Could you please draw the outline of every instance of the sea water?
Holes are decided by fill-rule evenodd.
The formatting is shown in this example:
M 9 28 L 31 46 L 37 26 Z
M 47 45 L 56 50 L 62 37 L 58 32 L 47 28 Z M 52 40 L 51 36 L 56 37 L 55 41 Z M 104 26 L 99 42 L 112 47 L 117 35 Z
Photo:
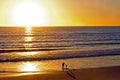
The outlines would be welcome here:
M 94 27 L 70 27 L 64 26 L 66 27 L 0 27 L 0 70 L 2 73 L 5 72 L 25 72 L 29 71 L 36 72 L 40 71 L 59 70 L 60 72 L 62 62 L 66 63 L 70 69 L 79 69 L 86 68 L 99 67 L 116 66 L 120 66 L 120 27 Z

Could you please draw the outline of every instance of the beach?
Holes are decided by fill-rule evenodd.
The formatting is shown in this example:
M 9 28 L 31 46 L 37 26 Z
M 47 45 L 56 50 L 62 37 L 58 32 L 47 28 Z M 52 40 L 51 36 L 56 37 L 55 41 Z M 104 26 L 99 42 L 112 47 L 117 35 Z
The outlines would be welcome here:
M 103 68 L 97 68 L 83 69 L 75 70 L 59 71 L 55 71 L 47 72 L 32 74 L 24 74 L 18 75 L 18 74 L 10 76 L 4 76 L 0 77 L 0 80 L 120 80 L 120 67 L 105 67 Z

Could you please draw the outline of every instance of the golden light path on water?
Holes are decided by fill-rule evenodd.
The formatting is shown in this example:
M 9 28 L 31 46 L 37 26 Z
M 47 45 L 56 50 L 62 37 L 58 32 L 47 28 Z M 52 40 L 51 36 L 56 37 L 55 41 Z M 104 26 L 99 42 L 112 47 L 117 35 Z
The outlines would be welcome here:
M 32 32 L 32 28 L 30 27 L 26 27 L 25 30 L 25 36 L 24 40 L 25 42 L 24 46 L 26 50 L 30 50 L 32 46 L 31 42 L 32 42 L 33 39 L 32 34 L 33 36 Z M 29 52 L 28 53 L 29 55 Z M 31 53 L 30 52 L 30 54 L 31 54 Z
M 19 71 L 25 72 L 29 73 L 38 71 L 41 69 L 37 69 L 37 64 L 32 62 L 24 62 L 24 64 L 23 62 L 19 68 L 20 70 Z M 26 32 L 25 30 L 25 36 L 24 40 L 26 43 L 25 42 L 24 46 L 26 50 L 30 50 L 32 46 L 33 45 L 29 42 L 32 42 L 33 39 L 32 34 L 33 36 L 32 32 L 32 28 L 31 27 L 27 27 L 25 28 Z M 37 52 L 25 52 L 20 55 L 25 56 L 29 56 L 34 55 L 39 53 Z M 39 68 L 40 68 L 40 67 L 39 66 Z
M 52 66 L 49 65 L 53 63 L 50 63 L 49 61 L 45 63 L 44 64 L 44 60 L 43 62 L 39 61 L 35 62 L 33 61 L 29 61 L 27 62 L 20 62 L 18 65 L 17 70 L 26 74 L 31 74 L 42 71 L 51 69 L 51 67 L 53 70 L 58 68 L 59 67 L 53 68 L 52 67 Z M 25 35 L 24 39 L 25 45 L 24 43 L 25 50 L 31 50 L 33 45 L 32 45 L 31 41 L 32 42 L 34 38 L 32 35 L 33 35 L 32 28 L 33 27 L 26 27 L 25 30 Z M 17 53 L 20 57 L 25 58 L 33 58 L 38 56 L 42 56 L 48 53 L 44 52 L 45 51 L 29 51 L 27 52 Z M 55 64 L 54 66 L 56 66 Z

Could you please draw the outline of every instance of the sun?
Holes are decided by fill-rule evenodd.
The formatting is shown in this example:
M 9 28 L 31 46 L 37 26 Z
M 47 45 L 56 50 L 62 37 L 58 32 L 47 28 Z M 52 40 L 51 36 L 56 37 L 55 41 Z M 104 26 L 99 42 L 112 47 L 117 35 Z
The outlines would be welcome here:
M 15 6 L 15 7 L 12 11 L 11 17 L 12 21 L 13 26 L 14 25 L 23 26 L 31 27 L 29 26 L 39 26 L 48 24 L 49 20 L 48 19 L 47 12 L 45 8 L 34 2 L 23 2 L 19 4 Z

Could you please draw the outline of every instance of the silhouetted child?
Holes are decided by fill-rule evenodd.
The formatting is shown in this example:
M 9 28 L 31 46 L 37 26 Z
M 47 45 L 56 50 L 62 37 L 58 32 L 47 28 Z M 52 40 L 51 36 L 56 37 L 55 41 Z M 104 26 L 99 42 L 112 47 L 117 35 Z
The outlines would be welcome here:
M 66 63 L 66 65 L 66 71 L 68 68 Z

